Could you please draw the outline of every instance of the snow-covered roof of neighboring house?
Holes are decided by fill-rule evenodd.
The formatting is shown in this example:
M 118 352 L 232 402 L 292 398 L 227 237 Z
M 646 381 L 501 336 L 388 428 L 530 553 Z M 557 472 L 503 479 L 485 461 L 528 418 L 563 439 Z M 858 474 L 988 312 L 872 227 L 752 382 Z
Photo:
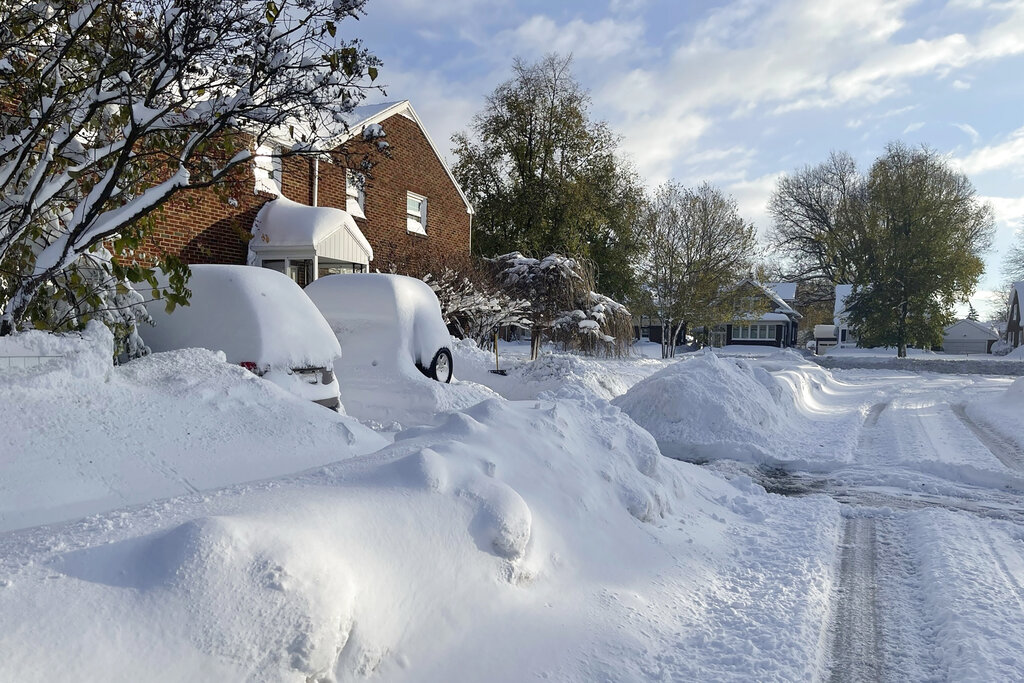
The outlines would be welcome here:
M 995 340 L 999 338 L 998 332 L 992 327 L 970 319 L 962 319 L 951 325 L 944 328 L 944 338 L 971 339 L 978 339 Z
M 768 297 L 775 306 L 775 313 L 783 314 L 783 318 L 790 319 L 794 318 L 799 319 L 804 317 L 794 309 L 779 296 L 774 290 L 763 284 L 751 278 L 746 278 L 737 283 L 736 288 L 741 287 L 746 283 L 762 291 L 766 297 Z M 761 319 L 768 320 L 768 318 L 762 318 Z
M 774 283 L 765 283 L 764 286 L 773 291 L 782 299 L 787 302 L 794 301 L 796 297 L 797 283 L 793 282 L 778 282 Z
M 846 305 L 846 301 L 853 289 L 853 285 L 847 284 L 840 284 L 835 286 L 834 318 L 837 325 L 840 324 L 838 320 L 847 310 Z
M 814 337 L 817 339 L 835 339 L 837 336 L 837 331 L 836 326 L 824 324 L 814 325 Z
M 1020 281 L 1013 283 L 1012 288 L 1016 293 L 1019 301 L 1024 303 L 1024 281 Z
M 373 259 L 373 250 L 350 214 L 340 209 L 329 207 L 314 207 L 301 204 L 283 197 L 265 203 L 255 218 L 252 229 L 253 238 L 249 246 L 254 251 L 277 247 L 317 247 L 334 237 L 338 237 L 339 249 L 357 253 L 357 258 L 343 258 L 339 260 L 367 263 Z M 365 261 L 358 256 L 365 256 Z

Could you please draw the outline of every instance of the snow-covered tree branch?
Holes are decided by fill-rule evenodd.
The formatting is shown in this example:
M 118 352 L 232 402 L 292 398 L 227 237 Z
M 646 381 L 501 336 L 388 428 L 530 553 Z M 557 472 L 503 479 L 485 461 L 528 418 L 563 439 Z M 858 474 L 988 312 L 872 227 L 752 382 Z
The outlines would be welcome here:
M 74 264 L 94 247 L 133 227 L 180 190 L 221 184 L 238 168 L 250 163 L 253 148 L 270 138 L 286 143 L 283 154 L 313 153 L 321 141 L 344 130 L 344 118 L 372 86 L 378 63 L 356 40 L 341 40 L 337 25 L 346 18 L 357 18 L 366 0 L 74 0 L 12 0 L 0 6 L 0 334 L 9 334 L 23 324 L 41 287 Z

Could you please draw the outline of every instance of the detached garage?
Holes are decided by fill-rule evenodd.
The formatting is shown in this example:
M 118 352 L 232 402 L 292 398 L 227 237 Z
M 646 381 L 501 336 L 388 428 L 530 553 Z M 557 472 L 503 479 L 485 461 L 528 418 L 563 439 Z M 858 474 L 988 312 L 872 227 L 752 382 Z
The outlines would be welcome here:
M 970 319 L 965 319 L 945 328 L 943 340 L 943 351 L 950 354 L 988 354 L 993 344 L 999 337 L 995 329 Z

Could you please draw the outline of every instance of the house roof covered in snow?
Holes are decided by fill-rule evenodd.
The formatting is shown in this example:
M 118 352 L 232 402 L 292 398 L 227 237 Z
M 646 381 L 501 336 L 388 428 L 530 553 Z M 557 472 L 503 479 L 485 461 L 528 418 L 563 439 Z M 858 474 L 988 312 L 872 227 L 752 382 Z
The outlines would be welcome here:
M 736 285 L 737 288 L 742 287 L 746 283 L 764 293 L 771 301 L 775 306 L 774 310 L 757 319 L 768 321 L 783 319 L 791 320 L 804 317 L 794 309 L 769 286 L 761 283 L 751 278 L 745 278 Z M 772 313 L 781 314 L 782 318 L 769 317 Z
M 765 287 L 773 291 L 782 299 L 787 302 L 791 302 L 795 300 L 796 297 L 797 283 L 793 282 L 776 282 L 774 283 L 765 283 Z
M 250 249 L 257 252 L 278 247 L 311 247 L 322 255 L 345 261 L 367 264 L 373 259 L 373 250 L 350 214 L 340 209 L 329 207 L 314 207 L 300 204 L 282 196 L 266 203 L 257 214 L 252 227 L 253 238 L 250 242 Z M 338 253 L 323 253 L 322 248 Z
M 949 339 L 953 338 L 958 339 L 974 339 L 997 340 L 999 336 L 998 332 L 992 327 L 970 319 L 962 319 L 951 325 L 944 328 L 944 338 Z
M 846 300 L 852 294 L 853 285 L 847 284 L 840 284 L 835 286 L 834 318 L 838 319 L 847 311 L 846 304 Z M 839 324 L 837 319 L 835 324 Z

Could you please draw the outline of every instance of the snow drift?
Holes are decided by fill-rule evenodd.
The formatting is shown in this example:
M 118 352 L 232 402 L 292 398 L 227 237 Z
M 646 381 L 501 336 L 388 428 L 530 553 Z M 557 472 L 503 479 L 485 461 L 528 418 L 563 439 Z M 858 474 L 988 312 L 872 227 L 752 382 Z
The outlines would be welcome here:
M 0 355 L 49 355 L 36 367 L 0 371 L 0 412 L 5 416 L 0 445 L 4 473 L 0 480 L 0 531 L 56 521 L 176 495 L 284 474 L 378 450 L 386 441 L 354 420 L 305 401 L 240 367 L 225 362 L 224 354 L 196 349 L 154 354 L 115 368 L 111 361 L 112 337 L 102 324 L 91 324 L 82 336 L 55 337 L 41 332 L 28 332 L 0 340 Z
M 805 362 L 793 352 L 779 352 L 757 359 L 720 357 L 711 351 L 687 357 L 641 381 L 613 402 L 655 437 L 664 456 L 697 462 L 723 458 L 767 464 L 805 464 L 813 458 L 815 467 L 820 467 L 823 460 L 841 461 L 848 458 L 854 445 L 855 427 L 862 417 L 856 410 L 829 416 L 825 407 L 827 395 L 836 391 L 839 385 L 825 370 Z M 819 437 L 821 420 L 842 422 L 848 428 L 836 430 L 836 441 L 825 445 Z M 814 427 L 808 418 L 812 413 L 818 426 Z

